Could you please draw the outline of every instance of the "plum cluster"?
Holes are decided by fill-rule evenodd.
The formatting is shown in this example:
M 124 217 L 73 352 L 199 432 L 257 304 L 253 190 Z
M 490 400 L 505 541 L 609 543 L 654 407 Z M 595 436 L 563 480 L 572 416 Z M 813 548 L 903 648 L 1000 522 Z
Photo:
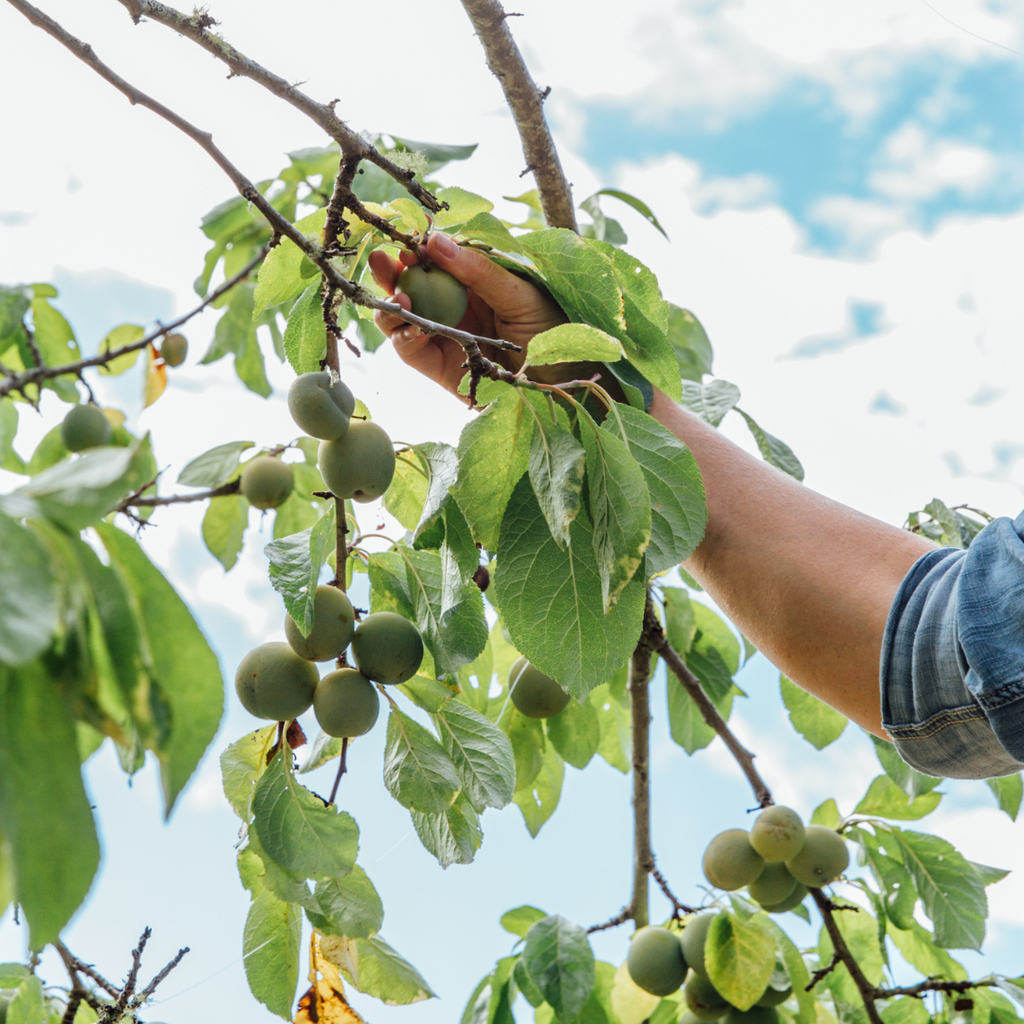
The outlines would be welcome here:
M 640 928 L 632 938 L 627 959 L 627 968 L 631 978 L 643 990 L 660 997 L 668 996 L 682 987 L 688 1010 L 680 1019 L 680 1024 L 694 1024 L 698 1021 L 713 1021 L 725 1018 L 725 1024 L 779 1024 L 779 1013 L 774 1009 L 791 995 L 791 988 L 778 989 L 769 985 L 753 1007 L 743 1011 L 728 1002 L 718 991 L 708 977 L 705 962 L 704 950 L 709 927 L 717 914 L 705 911 L 689 919 L 681 932 L 655 926 Z
M 808 888 L 819 888 L 836 880 L 849 865 L 849 854 L 843 838 L 834 830 L 816 825 L 805 826 L 796 812 L 784 806 L 770 806 L 760 813 L 749 833 L 741 829 L 729 829 L 715 836 L 705 850 L 702 866 L 705 876 L 714 887 L 729 891 L 747 887 L 751 897 L 770 913 L 781 913 L 797 906 L 807 894 Z

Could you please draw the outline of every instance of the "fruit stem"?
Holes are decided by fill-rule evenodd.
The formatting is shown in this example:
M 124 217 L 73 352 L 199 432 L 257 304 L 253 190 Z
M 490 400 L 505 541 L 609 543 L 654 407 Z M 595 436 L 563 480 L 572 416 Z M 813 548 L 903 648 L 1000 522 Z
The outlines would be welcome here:
M 649 924 L 649 876 L 655 865 L 651 844 L 650 804 L 649 741 L 651 717 L 649 703 L 649 683 L 651 672 L 651 649 L 645 629 L 629 663 L 628 691 L 630 696 L 632 735 L 634 846 L 633 892 L 630 904 L 631 915 L 638 929 Z M 649 597 L 646 618 L 654 612 Z

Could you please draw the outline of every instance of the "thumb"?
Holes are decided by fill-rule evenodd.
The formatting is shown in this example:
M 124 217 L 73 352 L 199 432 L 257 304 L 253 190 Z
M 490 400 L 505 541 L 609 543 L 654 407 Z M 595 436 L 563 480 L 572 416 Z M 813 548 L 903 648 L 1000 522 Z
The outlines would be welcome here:
M 499 318 L 511 320 L 544 300 L 533 285 L 503 268 L 480 253 L 460 246 L 448 236 L 440 233 L 432 233 L 428 239 L 427 250 L 430 259 L 441 269 L 449 273 L 469 288 L 492 309 Z

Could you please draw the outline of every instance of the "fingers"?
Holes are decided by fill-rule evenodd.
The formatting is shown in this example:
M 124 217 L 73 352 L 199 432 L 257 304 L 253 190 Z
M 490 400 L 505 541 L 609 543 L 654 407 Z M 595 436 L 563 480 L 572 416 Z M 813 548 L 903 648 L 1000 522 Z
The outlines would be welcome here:
M 398 275 L 401 271 L 402 267 L 383 250 L 377 250 L 369 254 L 368 262 L 375 281 L 383 289 L 390 294 L 394 293 Z
M 390 336 L 394 340 L 396 334 L 401 333 L 405 338 L 410 330 L 420 334 L 419 328 L 409 324 L 399 317 L 378 309 L 374 314 L 374 321 L 377 327 L 386 335 Z M 407 310 L 411 308 L 411 301 L 407 295 L 403 294 L 391 295 L 391 301 Z

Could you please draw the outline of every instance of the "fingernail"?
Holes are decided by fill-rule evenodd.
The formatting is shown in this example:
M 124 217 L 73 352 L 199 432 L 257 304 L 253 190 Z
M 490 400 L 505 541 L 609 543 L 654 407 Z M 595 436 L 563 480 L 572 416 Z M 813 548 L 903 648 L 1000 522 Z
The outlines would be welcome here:
M 456 257 L 459 251 L 459 247 L 448 235 L 438 234 L 434 236 L 436 240 L 435 245 L 437 251 L 443 256 L 447 258 L 452 259 Z

